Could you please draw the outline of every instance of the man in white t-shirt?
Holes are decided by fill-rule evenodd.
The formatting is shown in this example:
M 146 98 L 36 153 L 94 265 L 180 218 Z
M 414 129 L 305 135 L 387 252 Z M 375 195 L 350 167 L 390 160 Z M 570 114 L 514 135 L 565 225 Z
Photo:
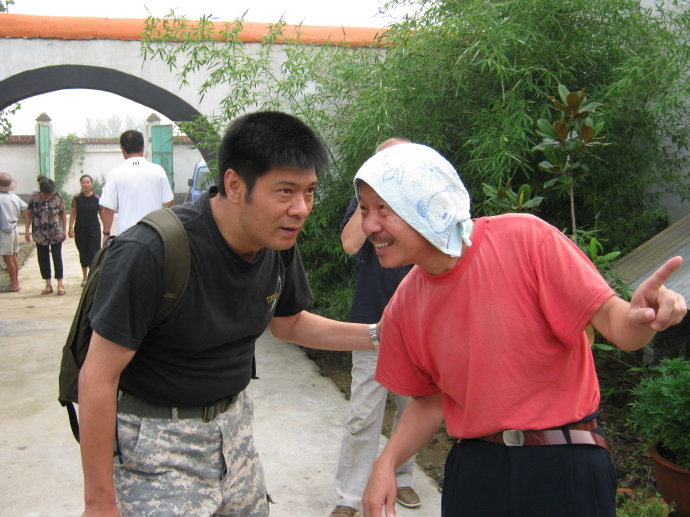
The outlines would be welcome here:
M 103 208 L 103 229 L 104 241 L 110 236 L 114 213 L 118 212 L 118 219 L 116 233 L 119 234 L 139 221 L 142 217 L 164 205 L 168 207 L 173 205 L 174 196 L 170 187 L 165 170 L 159 165 L 150 162 L 144 158 L 144 136 L 137 130 L 126 130 L 120 137 L 120 147 L 126 162 L 111 171 L 107 177 L 99 203 Z

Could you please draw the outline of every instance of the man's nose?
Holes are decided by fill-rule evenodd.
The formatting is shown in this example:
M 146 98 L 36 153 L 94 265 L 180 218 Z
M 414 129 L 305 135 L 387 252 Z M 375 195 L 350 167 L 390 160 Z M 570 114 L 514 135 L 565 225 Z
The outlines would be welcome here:
M 291 216 L 298 216 L 306 218 L 309 214 L 313 205 L 313 203 L 302 196 L 296 196 L 295 201 L 291 205 L 288 214 Z
M 379 218 L 374 214 L 369 213 L 366 217 L 362 217 L 362 229 L 365 235 L 370 235 L 381 231 L 381 226 Z

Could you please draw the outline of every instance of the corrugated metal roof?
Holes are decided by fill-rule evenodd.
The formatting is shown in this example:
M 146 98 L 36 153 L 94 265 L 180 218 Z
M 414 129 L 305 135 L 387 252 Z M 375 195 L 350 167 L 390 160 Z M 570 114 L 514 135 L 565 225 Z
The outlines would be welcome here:
M 688 214 L 617 261 L 612 269 L 614 273 L 618 274 L 624 281 L 629 282 L 631 292 L 643 281 L 647 278 L 667 260 L 678 255 L 682 256 L 684 261 L 681 267 L 673 273 L 666 283 L 666 287 L 682 294 L 686 300 L 690 300 L 690 214 Z

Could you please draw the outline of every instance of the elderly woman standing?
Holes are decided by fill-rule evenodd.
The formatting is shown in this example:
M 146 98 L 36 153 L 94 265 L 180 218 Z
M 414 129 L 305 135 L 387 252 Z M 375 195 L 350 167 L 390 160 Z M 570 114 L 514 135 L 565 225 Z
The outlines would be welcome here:
M 83 278 L 80 286 L 85 286 L 88 273 L 88 268 L 101 245 L 101 228 L 98 217 L 102 213 L 102 209 L 99 205 L 99 196 L 92 189 L 92 176 L 85 174 L 80 177 L 81 192 L 75 195 L 72 199 L 68 234 L 70 238 L 74 238 L 79 254 Z
M 61 195 L 56 190 L 55 182 L 51 179 L 42 176 L 38 178 L 39 184 L 39 189 L 31 194 L 28 204 L 25 238 L 28 243 L 32 238 L 36 242 L 38 262 L 42 278 L 47 282 L 45 288 L 40 294 L 49 294 L 53 292 L 51 277 L 50 255 L 52 257 L 57 283 L 57 295 L 64 295 L 65 291 L 63 283 L 62 243 L 66 237 L 65 231 L 67 224 L 64 202 Z M 31 224 L 32 233 L 29 232 Z

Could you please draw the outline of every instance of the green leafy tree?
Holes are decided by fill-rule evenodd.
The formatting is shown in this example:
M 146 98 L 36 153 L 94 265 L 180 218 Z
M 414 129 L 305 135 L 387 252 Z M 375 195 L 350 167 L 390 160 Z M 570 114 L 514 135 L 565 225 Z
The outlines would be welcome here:
M 545 98 L 563 84 L 577 91 L 584 89 L 607 107 L 601 118 L 607 129 L 607 139 L 617 144 L 606 149 L 605 161 L 590 163 L 589 180 L 578 186 L 578 225 L 604 234 L 611 248 L 627 252 L 661 228 L 666 221 L 650 188 L 690 198 L 684 150 L 690 140 L 690 41 L 690 6 L 685 2 L 670 2 L 667 9 L 644 9 L 638 0 L 505 0 L 497 3 L 480 0 L 391 0 L 387 8 L 412 7 L 414 12 L 390 27 L 373 48 L 305 45 L 298 38 L 284 42 L 284 23 L 276 22 L 257 48 L 239 42 L 242 20 L 215 28 L 209 16 L 194 24 L 173 13 L 163 19 L 149 18 L 141 51 L 144 59 L 162 59 L 183 83 L 200 82 L 199 95 L 203 97 L 213 88 L 223 87 L 227 92 L 214 115 L 181 126 L 203 149 L 213 154 L 223 128 L 238 114 L 255 109 L 280 109 L 295 114 L 320 132 L 332 153 L 333 165 L 322 180 L 318 202 L 299 242 L 319 306 L 327 313 L 342 305 L 351 284 L 353 262 L 340 250 L 337 232 L 342 214 L 352 193 L 352 176 L 381 140 L 395 135 L 435 147 L 455 165 L 474 200 L 475 216 L 487 213 L 483 185 L 529 185 L 531 197 L 543 197 L 541 204 L 528 208 L 560 228 L 573 225 L 559 195 L 546 196 L 542 185 L 554 176 L 540 169 L 533 148 L 540 142 L 534 131 L 536 121 L 551 116 Z
M 496 187 L 486 184 L 482 185 L 486 199 L 484 203 L 484 209 L 488 214 L 512 212 L 533 212 L 540 205 L 543 200 L 541 196 L 532 196 L 532 187 L 528 184 L 524 184 L 519 187 L 516 193 L 512 188 L 512 183 L 509 179 L 504 188 L 503 186 Z
M 15 4 L 14 0 L 0 0 L 0 13 L 7 12 L 9 11 L 9 6 Z
M 353 101 L 346 122 L 351 125 L 345 141 L 373 142 L 385 134 L 400 134 L 437 148 L 455 164 L 475 201 L 475 214 L 482 215 L 482 184 L 501 185 L 510 179 L 514 185 L 529 184 L 536 195 L 543 196 L 543 184 L 553 178 L 552 173 L 538 170 L 538 158 L 530 151 L 538 142 L 534 130 L 536 120 L 550 118 L 547 96 L 563 83 L 578 91 L 587 86 L 588 93 L 607 107 L 600 120 L 606 124 L 608 139 L 616 145 L 606 149 L 605 160 L 590 164 L 589 179 L 579 189 L 578 217 L 582 226 L 602 231 L 612 247 L 627 252 L 666 224 L 650 188 L 677 193 L 688 200 L 687 158 L 683 151 L 689 140 L 690 79 L 689 4 L 678 2 L 656 13 L 631 0 L 603 0 L 596 2 L 580 0 L 508 0 L 500 2 L 452 0 L 422 2 L 422 13 L 393 26 L 387 36 L 390 45 L 374 68 L 362 94 Z M 561 228 L 571 226 L 570 213 L 564 209 L 561 196 L 546 196 L 536 213 Z M 411 5 L 415 2 L 397 1 L 392 5 Z
M 539 169 L 555 174 L 555 178 L 548 180 L 543 186 L 548 187 L 556 187 L 567 195 L 570 201 L 571 237 L 577 244 L 577 230 L 575 208 L 575 191 L 576 175 L 580 182 L 586 177 L 590 167 L 585 159 L 592 148 L 611 145 L 601 136 L 604 124 L 601 122 L 595 125 L 594 118 L 597 109 L 601 107 L 601 103 L 587 101 L 584 89 L 579 92 L 569 92 L 565 86 L 558 84 L 559 100 L 554 97 L 549 97 L 555 108 L 562 112 L 563 116 L 552 123 L 540 118 L 537 122 L 539 129 L 538 134 L 544 138 L 534 149 L 542 151 L 547 159 L 538 164 Z
M 7 115 L 12 115 L 16 113 L 22 106 L 18 103 L 0 111 L 0 143 L 6 141 L 7 137 L 11 136 L 12 132 L 12 125 Z
M 62 193 L 66 205 L 71 198 L 71 194 L 63 192 L 63 187 L 71 172 L 73 165 L 82 166 L 84 161 L 84 146 L 75 134 L 68 134 L 67 136 L 58 138 L 55 145 L 54 156 L 54 167 L 56 188 Z

